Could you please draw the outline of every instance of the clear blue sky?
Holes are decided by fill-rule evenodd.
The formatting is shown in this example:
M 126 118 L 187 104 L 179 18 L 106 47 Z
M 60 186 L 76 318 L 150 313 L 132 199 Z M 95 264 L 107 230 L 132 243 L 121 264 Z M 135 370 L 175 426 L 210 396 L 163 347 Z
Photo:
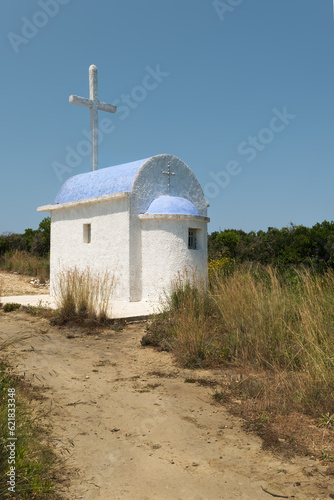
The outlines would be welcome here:
M 2 3 L 0 20 L 1 42 L 1 132 L 0 232 L 20 232 L 29 227 L 36 228 L 46 214 L 37 213 L 35 207 L 52 203 L 66 178 L 90 170 L 90 160 L 82 148 L 86 139 L 83 130 L 89 131 L 89 110 L 68 103 L 71 93 L 88 98 L 88 69 L 91 64 L 97 65 L 99 73 L 99 99 L 106 102 L 120 101 L 118 114 L 99 112 L 99 119 L 110 118 L 114 129 L 103 134 L 99 158 L 99 168 L 111 166 L 163 153 L 173 154 L 189 165 L 199 180 L 211 205 L 209 231 L 232 228 L 248 231 L 286 226 L 291 222 L 308 226 L 324 220 L 333 220 L 334 154 L 334 60 L 333 0 L 108 0 L 17 0 Z M 76 157 L 66 158 L 67 151 L 77 151 Z M 59 163 L 68 169 L 59 174 Z

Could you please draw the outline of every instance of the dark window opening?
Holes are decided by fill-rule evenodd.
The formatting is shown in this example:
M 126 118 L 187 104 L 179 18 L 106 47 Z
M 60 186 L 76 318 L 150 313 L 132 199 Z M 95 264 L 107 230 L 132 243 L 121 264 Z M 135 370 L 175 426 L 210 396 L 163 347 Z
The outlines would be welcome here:
M 83 224 L 83 242 L 86 244 L 91 243 L 91 224 Z
M 188 248 L 191 249 L 197 249 L 197 233 L 196 229 L 189 229 L 188 234 Z

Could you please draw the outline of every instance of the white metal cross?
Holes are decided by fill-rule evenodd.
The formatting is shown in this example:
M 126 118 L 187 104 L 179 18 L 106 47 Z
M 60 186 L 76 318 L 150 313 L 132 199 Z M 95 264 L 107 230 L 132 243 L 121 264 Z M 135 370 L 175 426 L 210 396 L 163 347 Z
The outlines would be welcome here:
M 175 175 L 175 173 L 170 171 L 170 162 L 168 162 L 168 171 L 164 171 L 161 173 L 168 175 L 168 190 L 170 190 L 170 177 L 171 175 Z
M 89 67 L 89 99 L 73 95 L 69 96 L 69 102 L 75 104 L 91 108 L 90 109 L 90 132 L 91 154 L 91 170 L 93 171 L 98 169 L 98 110 L 101 110 L 113 113 L 117 112 L 117 107 L 115 106 L 98 100 L 98 87 L 97 68 L 94 64 Z

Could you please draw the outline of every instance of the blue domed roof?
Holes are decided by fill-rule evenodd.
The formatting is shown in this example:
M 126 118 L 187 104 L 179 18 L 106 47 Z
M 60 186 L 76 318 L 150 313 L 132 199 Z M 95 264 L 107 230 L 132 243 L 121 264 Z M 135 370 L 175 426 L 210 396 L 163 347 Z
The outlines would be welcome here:
M 152 202 L 147 210 L 146 214 L 176 214 L 195 215 L 199 215 L 198 211 L 194 204 L 188 200 L 184 198 L 165 195 L 157 198 Z
M 130 191 L 137 172 L 148 159 L 144 159 L 129 163 L 106 168 L 77 175 L 70 178 L 64 183 L 57 196 L 55 202 L 57 204 L 82 200 L 125 191 Z

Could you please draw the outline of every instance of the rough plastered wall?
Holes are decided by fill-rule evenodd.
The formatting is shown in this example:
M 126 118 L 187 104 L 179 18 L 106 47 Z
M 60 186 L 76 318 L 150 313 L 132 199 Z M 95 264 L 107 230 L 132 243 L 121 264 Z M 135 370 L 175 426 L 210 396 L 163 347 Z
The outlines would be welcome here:
M 90 204 L 83 204 L 52 211 L 51 218 L 51 294 L 55 295 L 56 276 L 62 270 L 76 267 L 82 270 L 89 266 L 92 271 L 115 273 L 116 287 L 113 298 L 117 300 L 129 301 L 129 224 L 128 197 L 106 202 Z M 91 243 L 84 243 L 84 224 L 91 224 Z
M 170 289 L 171 281 L 175 279 L 178 273 L 182 272 L 186 269 L 192 273 L 192 270 L 196 270 L 206 281 L 207 277 L 207 226 L 206 222 L 191 220 L 182 220 L 181 218 L 157 219 L 141 219 L 142 235 L 142 299 L 155 301 L 169 293 Z M 194 250 L 188 249 L 188 231 L 190 227 L 198 230 L 198 249 Z

